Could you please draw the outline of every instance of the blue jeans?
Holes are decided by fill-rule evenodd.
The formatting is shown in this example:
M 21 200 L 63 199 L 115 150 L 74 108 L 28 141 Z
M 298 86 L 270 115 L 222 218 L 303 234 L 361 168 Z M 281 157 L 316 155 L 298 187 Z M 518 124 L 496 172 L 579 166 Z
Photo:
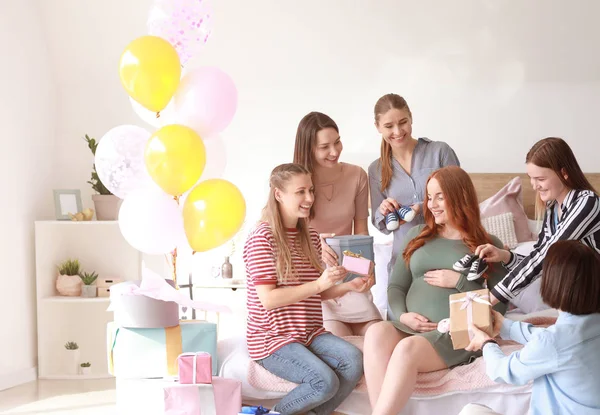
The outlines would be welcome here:
M 329 333 L 325 333 L 316 337 L 308 347 L 295 343 L 285 345 L 266 358 L 256 362 L 275 375 L 299 385 L 290 392 L 275 406 L 274 410 L 284 415 L 290 415 L 309 412 L 318 415 L 332 413 L 354 389 L 363 374 L 363 363 L 362 352 L 357 348 L 344 340 Z

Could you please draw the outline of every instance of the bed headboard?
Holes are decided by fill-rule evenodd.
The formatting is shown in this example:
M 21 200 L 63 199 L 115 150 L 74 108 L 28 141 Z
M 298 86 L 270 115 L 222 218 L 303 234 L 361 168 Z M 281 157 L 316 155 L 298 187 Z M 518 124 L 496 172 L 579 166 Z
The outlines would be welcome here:
M 521 178 L 522 184 L 523 199 L 524 209 L 527 215 L 531 219 L 535 219 L 535 192 L 530 184 L 530 180 L 528 175 L 524 173 L 469 173 L 478 195 L 479 203 L 495 194 L 511 180 L 518 175 Z M 586 176 L 594 188 L 600 192 L 600 173 L 586 173 Z

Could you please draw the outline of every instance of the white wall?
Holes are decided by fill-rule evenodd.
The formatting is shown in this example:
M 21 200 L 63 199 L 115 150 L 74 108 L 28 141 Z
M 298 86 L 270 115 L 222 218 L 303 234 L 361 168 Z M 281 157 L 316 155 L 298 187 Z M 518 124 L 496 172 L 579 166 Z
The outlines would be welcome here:
M 2 191 L 2 202 L 0 206 L 0 227 L 2 234 L 0 249 L 3 267 L 0 279 L 0 315 L 2 330 L 0 345 L 0 390 L 15 384 L 35 379 L 37 345 L 36 339 L 35 300 L 34 220 L 51 217 L 53 211 L 52 198 L 52 176 L 54 169 L 54 151 L 52 147 L 56 140 L 54 116 L 54 90 L 52 73 L 38 8 L 33 0 L 0 0 L 0 49 L 2 56 L 0 67 L 0 146 L 2 157 L 0 164 L 0 180 Z
M 522 172 L 527 149 L 538 139 L 554 134 L 568 139 L 586 172 L 598 171 L 597 156 L 600 152 L 595 113 L 600 106 L 600 30 L 595 21 L 600 12 L 600 2 L 593 0 L 535 0 L 521 2 L 511 0 L 395 1 L 306 0 L 301 2 L 273 0 L 214 0 L 215 31 L 204 53 L 193 64 L 216 64 L 233 76 L 239 91 L 239 108 L 231 126 L 223 133 L 228 147 L 228 164 L 225 176 L 241 187 L 248 201 L 250 218 L 254 220 L 263 204 L 269 172 L 276 164 L 291 160 L 295 130 L 300 117 L 313 109 L 329 113 L 339 124 L 345 148 L 343 159 L 366 166 L 378 156 L 379 138 L 373 126 L 372 106 L 380 95 L 393 91 L 405 96 L 413 110 L 415 134 L 449 142 L 455 148 L 465 168 L 473 172 Z M 58 156 L 57 186 L 82 188 L 85 205 L 90 205 L 88 179 L 92 159 L 80 137 L 86 132 L 99 137 L 111 127 L 126 123 L 139 123 L 118 80 L 117 70 L 119 55 L 128 42 L 145 33 L 146 13 L 153 0 L 52 0 L 37 0 L 42 9 L 59 89 L 56 111 Z

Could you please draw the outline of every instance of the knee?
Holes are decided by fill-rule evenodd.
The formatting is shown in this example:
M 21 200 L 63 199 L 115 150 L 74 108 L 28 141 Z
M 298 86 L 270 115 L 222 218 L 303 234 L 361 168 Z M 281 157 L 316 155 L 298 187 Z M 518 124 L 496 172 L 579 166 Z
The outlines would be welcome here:
M 339 379 L 334 371 L 328 367 L 324 367 L 313 375 L 309 382 L 310 385 L 314 392 L 318 394 L 320 402 L 325 402 L 333 398 L 339 389 Z
M 396 333 L 396 328 L 390 323 L 386 321 L 381 321 L 371 325 L 367 330 L 365 337 L 365 343 L 378 343 L 382 340 L 388 338 L 392 336 Z
M 351 344 L 348 344 L 347 352 L 345 353 L 344 372 L 345 377 L 351 380 L 358 382 L 363 375 L 363 354 L 358 348 Z
M 420 338 L 416 336 L 411 336 L 400 341 L 396 346 L 394 350 L 394 354 L 399 354 L 406 359 L 406 362 L 417 365 L 418 361 L 417 361 L 420 348 Z

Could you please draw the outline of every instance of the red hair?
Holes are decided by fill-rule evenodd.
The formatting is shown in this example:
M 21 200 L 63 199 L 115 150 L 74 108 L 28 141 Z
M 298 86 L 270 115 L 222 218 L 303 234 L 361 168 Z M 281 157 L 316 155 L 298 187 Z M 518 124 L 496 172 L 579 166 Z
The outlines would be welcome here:
M 487 243 L 492 243 L 492 240 L 481 224 L 479 205 L 475 189 L 472 180 L 464 170 L 457 166 L 447 166 L 432 173 L 427 181 L 427 186 L 434 177 L 438 182 L 444 196 L 445 208 L 450 226 L 460 231 L 464 242 L 473 253 L 477 246 Z M 425 225 L 420 234 L 409 242 L 403 253 L 404 262 L 408 265 L 411 257 L 415 251 L 423 246 L 430 240 L 438 236 L 442 225 L 436 225 L 434 217 L 426 202 L 423 206 Z

